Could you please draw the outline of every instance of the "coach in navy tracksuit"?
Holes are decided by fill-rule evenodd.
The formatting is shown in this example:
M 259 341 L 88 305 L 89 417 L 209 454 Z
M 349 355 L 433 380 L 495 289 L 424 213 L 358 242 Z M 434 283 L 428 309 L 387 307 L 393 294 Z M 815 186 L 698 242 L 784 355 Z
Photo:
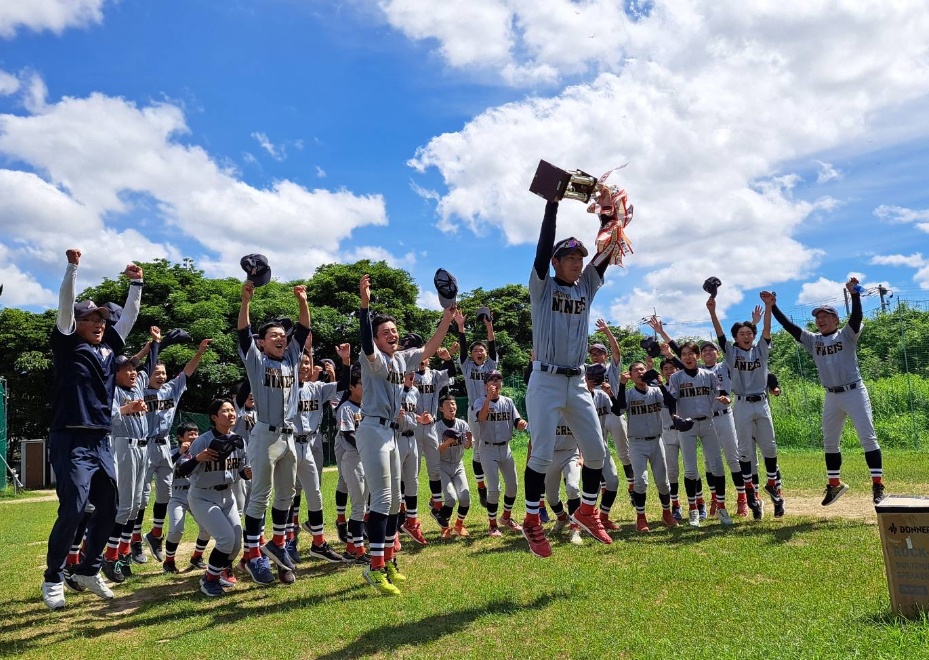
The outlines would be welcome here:
M 117 505 L 114 462 L 109 440 L 115 381 L 115 358 L 123 349 L 126 338 L 139 313 L 143 270 L 135 265 L 127 266 L 125 273 L 131 280 L 127 299 L 119 320 L 114 324 L 106 323 L 110 318 L 110 310 L 96 306 L 91 300 L 74 304 L 76 274 L 81 254 L 79 250 L 67 250 L 68 265 L 60 291 L 57 323 L 51 334 L 54 370 L 54 382 L 51 395 L 52 415 L 49 437 L 50 461 L 55 473 L 59 510 L 49 538 L 46 570 L 42 587 L 43 602 L 52 610 L 64 607 L 63 570 L 68 552 L 88 502 L 94 505 L 95 511 L 88 524 L 84 559 L 75 567 L 71 576 L 78 589 L 86 589 L 103 598 L 112 598 L 113 594 L 99 575 L 104 547 L 115 520 Z

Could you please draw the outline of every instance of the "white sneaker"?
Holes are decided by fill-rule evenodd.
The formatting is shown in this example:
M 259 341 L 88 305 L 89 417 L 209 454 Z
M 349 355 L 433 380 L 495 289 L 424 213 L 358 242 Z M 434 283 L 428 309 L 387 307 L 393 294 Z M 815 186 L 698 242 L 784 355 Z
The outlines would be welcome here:
M 572 544 L 577 545 L 583 545 L 584 542 L 578 529 L 574 528 L 569 531 L 568 541 Z
M 108 599 L 112 599 L 114 595 L 111 589 L 107 586 L 99 573 L 90 576 L 77 574 L 73 574 L 72 578 L 80 585 L 92 593 L 101 598 Z
M 65 608 L 65 603 L 64 586 L 63 582 L 53 583 L 47 582 L 43 582 L 41 586 L 42 598 L 45 605 L 51 610 L 59 610 Z
M 717 509 L 717 516 L 721 524 L 725 526 L 732 526 L 733 522 L 731 517 L 726 508 Z
M 689 525 L 692 527 L 699 528 L 701 525 L 700 520 L 699 509 L 690 509 L 689 514 Z

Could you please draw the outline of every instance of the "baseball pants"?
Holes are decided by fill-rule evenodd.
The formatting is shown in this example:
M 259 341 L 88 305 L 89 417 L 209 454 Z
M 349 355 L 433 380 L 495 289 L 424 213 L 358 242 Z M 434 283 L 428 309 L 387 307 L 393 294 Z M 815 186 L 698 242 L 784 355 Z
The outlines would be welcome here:
M 102 565 L 104 549 L 115 522 L 117 510 L 117 490 L 114 458 L 106 430 L 76 429 L 50 430 L 48 447 L 50 462 L 56 477 L 56 490 L 59 502 L 57 516 L 49 536 L 44 580 L 51 583 L 63 583 L 62 571 L 69 551 L 88 504 L 93 505 L 94 510 L 87 527 L 84 559 L 74 572 L 84 575 L 96 575 Z
M 335 454 L 340 476 L 344 481 L 351 503 L 349 519 L 360 522 L 364 521 L 364 516 L 368 494 L 368 490 L 365 478 L 365 474 L 357 448 L 349 443 L 342 437 L 338 435 L 335 446 Z
M 315 460 L 315 454 L 309 442 L 294 442 L 296 457 L 296 471 L 298 480 L 302 487 L 306 497 L 307 511 L 321 511 L 323 507 L 319 477 L 320 472 L 317 467 Z
M 665 450 L 666 466 L 669 482 L 674 483 L 679 483 L 680 471 L 680 461 L 681 449 L 679 432 L 672 428 L 662 430 L 662 441 Z
M 855 428 L 862 448 L 866 453 L 880 448 L 877 439 L 873 421 L 871 404 L 868 392 L 863 383 L 859 383 L 858 388 L 838 393 L 826 391 L 825 396 L 822 421 L 823 441 L 825 453 L 840 453 L 841 436 L 846 415 L 851 419 Z
M 439 470 L 440 456 L 438 447 L 439 443 L 435 423 L 430 424 L 418 424 L 415 430 L 415 436 L 418 444 L 419 454 L 420 458 L 425 458 L 428 479 L 432 481 L 439 480 Z
M 605 417 L 605 422 L 606 428 L 613 441 L 617 455 L 622 465 L 629 465 L 631 460 L 630 458 L 629 443 L 627 432 L 627 424 L 624 416 L 608 413 Z
M 477 419 L 477 412 L 471 409 L 471 404 L 474 402 L 469 401 L 469 406 L 467 416 L 468 425 L 472 435 L 472 461 L 477 462 L 481 462 L 480 451 L 481 451 L 480 432 L 480 424 Z
M 711 417 L 700 421 L 695 420 L 694 425 L 689 431 L 679 432 L 680 443 L 685 472 L 685 478 L 695 480 L 699 479 L 700 475 L 697 464 L 697 439 L 699 438 L 702 444 L 704 455 L 708 457 L 707 462 L 710 473 L 718 477 L 725 475 L 722 462 L 718 437 Z
M 554 451 L 552 461 L 549 468 L 546 472 L 545 485 L 546 499 L 550 506 L 562 501 L 560 494 L 562 478 L 564 479 L 567 501 L 574 500 L 581 498 L 580 485 L 580 475 L 581 469 L 579 463 L 580 456 L 577 449 Z M 533 445 L 533 453 L 535 450 L 535 445 Z
M 191 513 L 201 529 L 210 535 L 215 540 L 215 549 L 228 555 L 230 562 L 240 552 L 242 540 L 242 531 L 239 513 L 230 488 L 220 491 L 210 488 L 190 488 L 188 495 L 188 502 Z
M 175 487 L 169 500 L 167 514 L 168 531 L 166 537 L 167 543 L 178 543 L 182 540 L 185 529 L 185 524 L 186 514 L 189 510 L 188 495 L 190 487 L 186 485 Z M 204 528 L 200 526 L 199 538 L 209 539 L 209 535 Z
M 295 493 L 296 467 L 296 453 L 292 434 L 284 434 L 279 430 L 271 431 L 268 424 L 258 421 L 251 431 L 247 449 L 247 460 L 252 469 L 251 492 L 246 505 L 245 514 L 252 518 L 263 519 L 271 496 L 272 484 L 274 489 L 273 508 L 286 511 L 290 509 Z
M 660 437 L 653 440 L 648 440 L 636 438 L 631 438 L 629 443 L 631 460 L 634 476 L 634 489 L 636 493 L 642 494 L 646 492 L 648 483 L 648 466 L 651 465 L 652 472 L 658 492 L 663 495 L 667 495 L 670 491 L 664 446 Z
M 322 476 L 324 464 L 324 450 L 323 443 L 324 437 L 318 428 L 315 433 L 310 434 L 309 443 L 317 473 L 317 479 L 320 486 L 322 482 Z
M 440 477 L 444 499 L 444 506 L 454 507 L 456 500 L 460 507 L 470 507 L 470 494 L 469 487 L 463 464 L 461 461 L 454 463 L 443 461 L 440 464 Z
M 517 494 L 518 484 L 515 463 L 508 443 L 493 445 L 485 442 L 482 452 L 482 464 L 484 468 L 487 491 L 487 502 L 494 504 L 499 503 L 500 489 L 500 478 L 502 473 L 506 497 L 515 498 Z
M 733 413 L 739 447 L 740 460 L 754 463 L 757 459 L 755 444 L 766 458 L 776 458 L 777 450 L 771 411 L 766 397 L 763 401 L 753 402 L 738 400 L 733 409 Z
M 736 428 L 733 419 L 733 414 L 729 408 L 729 412 L 718 415 L 714 415 L 713 422 L 725 462 L 732 474 L 741 474 L 740 459 L 740 454 L 737 437 Z M 707 461 L 706 466 L 709 471 L 710 464 Z
M 116 437 L 114 441 L 114 453 L 116 464 L 116 470 L 118 497 L 118 505 L 116 522 L 124 524 L 131 520 L 135 520 L 141 505 L 144 475 L 145 476 L 147 453 L 146 448 L 139 447 L 139 441 L 135 439 Z
M 171 496 L 173 477 L 173 466 L 170 459 L 170 446 L 165 440 L 163 445 L 153 439 L 149 439 L 147 467 L 144 478 L 140 510 L 145 510 L 150 500 L 153 477 L 155 484 L 155 502 L 161 504 L 167 503 Z
M 600 424 L 593 401 L 587 389 L 583 375 L 570 377 L 534 370 L 530 377 L 526 401 L 527 413 L 533 429 L 532 443 L 533 449 L 527 466 L 538 473 L 546 474 L 553 461 L 556 428 L 562 415 L 578 441 L 580 450 L 584 457 L 586 466 L 596 470 L 604 467 L 605 451 Z
M 364 417 L 359 424 L 356 431 L 356 443 L 370 494 L 370 510 L 384 515 L 397 515 L 400 507 L 400 461 L 393 429 L 380 425 L 376 418 Z
M 620 482 L 616 463 L 608 447 L 605 447 L 606 456 L 602 471 L 602 480 L 606 489 L 612 491 L 618 491 Z
M 402 495 L 408 497 L 415 497 L 418 493 L 418 479 L 419 459 L 418 446 L 414 435 L 405 436 L 399 434 L 397 441 L 400 464 L 401 482 L 405 486 L 405 490 Z

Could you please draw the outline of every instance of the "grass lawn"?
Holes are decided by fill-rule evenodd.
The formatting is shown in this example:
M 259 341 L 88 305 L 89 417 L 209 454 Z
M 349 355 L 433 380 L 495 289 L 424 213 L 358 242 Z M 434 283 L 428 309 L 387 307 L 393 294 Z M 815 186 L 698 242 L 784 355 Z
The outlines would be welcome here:
M 244 579 L 225 598 L 209 599 L 198 592 L 198 572 L 164 575 L 156 562 L 137 567 L 135 577 L 114 589 L 118 597 L 108 604 L 89 594 L 67 593 L 68 608 L 55 614 L 46 610 L 39 596 L 47 537 L 57 506 L 55 501 L 0 498 L 0 641 L 0 656 L 47 658 L 143 657 L 226 658 L 282 657 L 287 658 L 429 657 L 536 658 L 876 658 L 929 657 L 928 620 L 906 621 L 892 616 L 863 454 L 847 451 L 843 476 L 853 489 L 833 507 L 822 509 L 818 503 L 825 480 L 822 453 L 785 452 L 781 459 L 788 513 L 784 520 L 737 521 L 731 529 L 708 520 L 701 529 L 653 527 L 651 535 L 635 534 L 630 505 L 620 496 L 611 516 L 624 525 L 610 547 L 586 538 L 583 548 L 553 538 L 554 556 L 544 561 L 530 555 L 521 536 L 487 537 L 485 512 L 476 505 L 468 518 L 471 538 L 442 540 L 432 519 L 424 520 L 429 545 L 421 548 L 406 538 L 399 562 L 409 578 L 399 599 L 380 596 L 364 583 L 360 569 L 333 568 L 305 558 L 294 586 L 261 588 Z M 929 456 L 903 451 L 884 454 L 889 493 L 929 495 Z M 334 516 L 331 506 L 335 472 L 326 472 L 327 534 Z M 657 495 L 649 488 L 649 518 L 658 518 Z M 189 557 L 190 545 L 184 545 L 178 555 L 179 565 Z M 197 525 L 188 523 L 187 542 L 194 539 Z

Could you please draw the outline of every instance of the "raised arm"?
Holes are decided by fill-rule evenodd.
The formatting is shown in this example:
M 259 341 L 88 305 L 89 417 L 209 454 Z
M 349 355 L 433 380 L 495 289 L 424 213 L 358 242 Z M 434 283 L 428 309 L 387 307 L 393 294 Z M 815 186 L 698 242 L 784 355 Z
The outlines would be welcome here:
M 774 317 L 789 334 L 797 341 L 801 341 L 802 329 L 791 322 L 776 305 L 776 298 L 772 305 L 771 312 Z
M 495 361 L 498 359 L 497 354 L 495 339 L 494 329 L 492 320 L 488 318 L 485 318 L 484 322 L 487 333 L 488 341 L 488 352 L 490 359 Z
M 536 274 L 539 279 L 544 279 L 548 274 L 552 256 L 555 241 L 556 229 L 556 221 L 558 209 L 558 201 L 549 201 L 546 205 L 539 237 L 536 254 L 533 267 Z
M 759 294 L 764 304 L 762 338 L 766 341 L 770 343 L 771 339 L 771 327 L 772 309 L 776 303 L 776 294 L 773 292 L 763 291 Z M 753 322 L 758 323 L 754 320 L 755 316 L 753 314 Z
M 369 309 L 370 299 L 370 275 L 366 274 L 361 279 L 359 285 L 359 291 L 361 300 L 360 311 L 360 339 L 362 352 L 370 362 L 375 362 L 375 349 Z
M 141 296 L 143 284 L 143 273 L 142 268 L 134 264 L 127 264 L 124 274 L 129 278 L 130 282 L 128 294 L 119 320 L 114 324 L 114 328 L 121 338 L 125 341 L 136 321 L 140 312 Z
M 862 323 L 863 313 L 860 293 L 854 289 L 859 284 L 859 280 L 855 277 L 851 277 L 846 284 L 846 288 L 851 298 L 851 313 L 847 323 L 856 334 L 860 332 Z
M 725 334 L 717 316 L 716 309 L 716 299 L 710 295 L 706 303 L 706 306 L 709 312 L 714 331 L 724 351 L 725 351 Z
M 652 329 L 664 340 L 664 342 L 670 345 L 672 341 L 669 335 L 665 331 L 661 322 L 657 316 L 653 316 L 645 323 Z
M 250 323 L 250 302 L 254 293 L 254 284 L 250 281 L 246 280 L 242 285 L 241 301 L 237 324 L 240 348 L 243 354 L 247 354 L 251 346 L 252 342 Z
M 423 347 L 422 360 L 428 360 L 434 355 L 444 340 L 454 317 L 455 312 L 451 308 L 447 308 L 444 312 L 442 318 L 436 331 Z
M 606 336 L 609 342 L 611 351 L 611 360 L 615 365 L 620 365 L 622 357 L 621 350 L 617 340 L 608 325 L 604 319 L 599 319 L 596 323 L 596 328 Z
M 68 249 L 66 253 L 68 263 L 59 293 L 59 306 L 56 324 L 59 332 L 66 335 L 74 333 L 75 327 L 74 310 L 76 274 L 82 251 L 75 249 Z
M 186 376 L 190 378 L 198 367 L 202 357 L 208 348 L 212 340 L 208 338 L 202 340 L 197 351 L 194 355 L 188 362 L 183 370 Z
M 460 350 L 460 362 L 463 363 L 468 359 L 467 344 L 467 340 L 465 332 L 465 318 L 460 309 L 456 308 L 454 316 L 454 319 L 458 327 L 458 343 Z

